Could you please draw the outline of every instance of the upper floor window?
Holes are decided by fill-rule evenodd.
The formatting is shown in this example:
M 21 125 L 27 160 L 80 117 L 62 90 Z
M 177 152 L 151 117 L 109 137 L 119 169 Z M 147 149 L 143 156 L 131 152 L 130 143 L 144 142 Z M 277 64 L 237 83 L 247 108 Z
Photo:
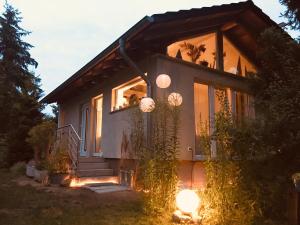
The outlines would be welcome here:
M 174 43 L 168 46 L 167 50 L 167 54 L 172 57 L 179 58 L 181 59 L 208 67 L 212 68 L 216 68 L 215 49 L 216 49 L 215 44 L 215 33 L 212 33 L 200 36 L 199 36 L 192 38 L 182 40 Z
M 147 87 L 146 82 L 140 77 L 138 77 L 125 83 L 117 87 L 112 89 L 112 105 L 111 110 L 113 111 L 118 110 L 132 106 L 137 105 L 138 105 L 141 99 L 142 98 L 146 96 L 146 91 Z
M 252 72 L 256 72 L 256 68 L 255 67 L 238 49 L 224 36 L 223 37 L 223 48 L 224 54 L 223 52 L 224 66 L 224 71 L 235 74 L 241 76 L 247 76 L 248 73 Z

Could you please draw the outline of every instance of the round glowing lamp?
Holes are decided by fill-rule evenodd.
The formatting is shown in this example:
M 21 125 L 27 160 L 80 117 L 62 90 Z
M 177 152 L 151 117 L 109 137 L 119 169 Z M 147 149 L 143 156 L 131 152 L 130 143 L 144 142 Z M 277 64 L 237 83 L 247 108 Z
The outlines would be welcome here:
M 172 106 L 180 106 L 182 104 L 183 100 L 182 96 L 178 93 L 172 92 L 174 93 L 171 93 L 168 97 L 168 103 Z
M 159 88 L 167 88 L 169 87 L 171 83 L 171 79 L 169 75 L 165 74 L 161 74 L 159 75 L 158 75 L 156 79 L 156 83 Z
M 153 99 L 149 97 L 146 97 L 142 98 L 142 99 L 139 105 L 141 111 L 145 112 L 149 112 L 153 111 L 155 107 L 155 103 Z
M 176 197 L 176 204 L 179 210 L 184 213 L 188 213 L 192 214 L 196 212 L 199 206 L 200 202 L 200 200 L 198 196 L 195 191 L 187 189 L 184 189 L 179 192 Z

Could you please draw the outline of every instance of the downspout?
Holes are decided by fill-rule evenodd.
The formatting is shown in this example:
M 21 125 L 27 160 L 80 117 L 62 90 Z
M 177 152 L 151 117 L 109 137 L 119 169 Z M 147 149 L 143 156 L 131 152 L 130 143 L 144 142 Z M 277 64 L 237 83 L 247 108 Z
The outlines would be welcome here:
M 152 85 L 150 80 L 147 76 L 131 58 L 127 55 L 126 50 L 126 39 L 124 38 L 120 38 L 119 41 L 119 51 L 121 55 L 130 67 L 135 70 L 136 73 L 146 82 L 147 86 L 147 97 L 152 97 Z M 147 114 L 146 121 L 147 127 L 147 131 L 148 131 L 146 136 L 147 138 L 146 143 L 147 141 L 147 146 L 150 147 L 151 145 L 151 116 L 148 112 Z
M 150 79 L 147 76 L 139 67 L 127 54 L 126 51 L 126 39 L 124 38 L 120 38 L 119 41 L 119 51 L 121 55 L 130 67 L 135 70 L 140 77 L 146 82 L 147 86 L 147 97 L 152 97 L 152 87 Z

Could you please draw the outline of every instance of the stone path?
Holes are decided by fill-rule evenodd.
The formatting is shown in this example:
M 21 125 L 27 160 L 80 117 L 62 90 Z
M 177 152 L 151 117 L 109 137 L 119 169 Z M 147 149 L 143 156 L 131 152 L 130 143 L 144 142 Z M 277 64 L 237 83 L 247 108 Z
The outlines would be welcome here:
M 123 191 L 127 191 L 132 190 L 129 187 L 125 186 L 123 186 L 111 183 L 100 183 L 96 184 L 90 184 L 82 186 L 82 188 L 85 188 L 97 193 L 101 194 L 102 193 L 107 193 Z

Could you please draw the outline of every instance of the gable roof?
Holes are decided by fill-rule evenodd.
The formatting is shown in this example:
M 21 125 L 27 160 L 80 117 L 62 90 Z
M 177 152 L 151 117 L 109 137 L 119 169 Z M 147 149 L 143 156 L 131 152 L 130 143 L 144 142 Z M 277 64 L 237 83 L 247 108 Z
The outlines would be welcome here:
M 121 38 L 126 38 L 126 50 L 133 59 L 138 59 L 148 54 L 155 53 L 161 53 L 165 54 L 165 46 L 183 37 L 189 36 L 198 33 L 207 32 L 220 27 L 229 39 L 235 39 L 234 44 L 238 47 L 243 47 L 247 56 L 253 59 L 257 48 L 257 44 L 256 39 L 260 32 L 266 28 L 272 26 L 277 26 L 276 23 L 263 13 L 261 9 L 254 5 L 252 1 L 242 2 L 209 7 L 197 8 L 193 8 L 189 10 L 182 10 L 174 12 L 168 12 L 161 14 L 155 14 L 151 16 L 146 16 L 143 18 L 109 46 L 64 82 L 41 100 L 43 103 L 52 103 L 58 101 L 76 89 L 93 80 L 104 80 L 110 73 L 127 66 L 127 65 L 118 52 L 119 46 L 118 40 Z

